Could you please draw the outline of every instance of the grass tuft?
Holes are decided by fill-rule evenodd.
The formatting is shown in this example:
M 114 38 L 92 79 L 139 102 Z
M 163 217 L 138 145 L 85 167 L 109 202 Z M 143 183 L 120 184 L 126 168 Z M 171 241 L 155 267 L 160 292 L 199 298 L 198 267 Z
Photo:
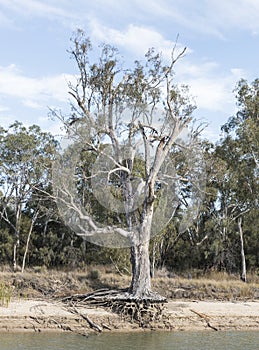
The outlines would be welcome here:
M 12 295 L 13 288 L 9 285 L 4 284 L 6 283 L 1 282 L 0 285 L 0 306 L 4 306 L 8 307 L 10 303 Z

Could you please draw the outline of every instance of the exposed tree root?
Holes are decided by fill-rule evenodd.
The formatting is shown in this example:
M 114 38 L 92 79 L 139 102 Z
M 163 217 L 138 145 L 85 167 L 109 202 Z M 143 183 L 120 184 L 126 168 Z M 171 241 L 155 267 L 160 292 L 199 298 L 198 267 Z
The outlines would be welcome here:
M 77 294 L 65 297 L 61 300 L 62 302 L 83 303 L 91 304 L 97 302 L 101 302 L 112 300 L 136 301 L 140 302 L 143 301 L 147 301 L 157 303 L 166 303 L 166 298 L 154 292 L 149 292 L 144 295 L 137 295 L 129 293 L 127 289 L 112 290 L 112 289 L 105 288 L 101 289 L 95 291 L 91 293 L 83 294 Z
M 109 309 L 109 310 L 118 314 L 122 317 L 132 321 L 136 321 L 141 327 L 145 327 L 152 322 L 161 319 L 166 301 L 166 299 L 158 294 L 153 292 L 151 292 L 143 298 L 129 293 L 127 289 L 119 290 L 100 289 L 92 293 L 86 294 L 79 294 L 66 297 L 62 299 L 63 302 L 74 308 L 80 306 L 85 305 L 93 307 L 104 307 Z

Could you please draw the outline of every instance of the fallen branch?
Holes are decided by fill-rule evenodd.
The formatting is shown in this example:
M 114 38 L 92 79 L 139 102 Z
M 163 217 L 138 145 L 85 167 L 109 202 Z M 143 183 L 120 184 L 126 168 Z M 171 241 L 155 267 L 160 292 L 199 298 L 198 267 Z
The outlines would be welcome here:
M 92 328 L 98 331 L 98 332 L 102 332 L 102 328 L 97 324 L 92 321 L 87 315 L 80 314 L 81 317 L 87 321 L 91 328 Z
M 101 327 L 90 319 L 88 316 L 81 313 L 74 307 L 75 308 L 69 308 L 69 311 L 80 316 L 81 317 L 85 320 L 87 321 L 91 328 L 99 332 L 99 333 L 103 331 L 102 327 Z
M 192 309 L 189 310 L 194 313 L 200 317 L 201 318 L 205 320 L 208 327 L 216 331 L 217 331 L 219 330 L 215 327 L 210 325 L 209 320 L 209 316 L 206 315 L 198 312 Z
M 30 318 L 36 322 L 41 325 L 42 323 L 42 319 L 41 321 L 37 318 L 39 317 L 33 316 L 29 316 Z
M 111 331 L 112 330 L 109 326 L 104 323 L 102 323 L 102 326 L 103 328 Z

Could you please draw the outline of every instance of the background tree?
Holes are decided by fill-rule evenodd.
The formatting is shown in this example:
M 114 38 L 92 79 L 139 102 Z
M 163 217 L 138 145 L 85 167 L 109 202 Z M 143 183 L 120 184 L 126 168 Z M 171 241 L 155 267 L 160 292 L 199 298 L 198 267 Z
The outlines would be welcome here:
M 219 189 L 220 193 L 219 199 L 221 204 L 222 212 L 221 219 L 223 231 L 227 229 L 227 226 L 231 224 L 230 230 L 232 233 L 238 233 L 240 239 L 241 259 L 242 270 L 241 277 L 245 282 L 246 278 L 246 265 L 244 243 L 248 243 L 249 237 L 243 237 L 243 232 L 251 234 L 254 228 L 247 226 L 249 216 L 253 213 L 258 211 L 259 183 L 258 179 L 259 171 L 259 104 L 259 80 L 257 79 L 249 85 L 246 80 L 241 79 L 237 85 L 236 90 L 237 105 L 239 109 L 236 115 L 231 118 L 222 128 L 225 133 L 225 135 L 216 149 L 216 155 L 225 165 L 225 172 L 223 180 Z M 258 228 L 254 234 L 258 236 Z
M 10 126 L 8 130 L 1 129 L 0 162 L 0 177 L 2 191 L 1 202 L 1 221 L 5 221 L 13 234 L 13 267 L 15 271 L 17 267 L 17 250 L 19 246 L 23 212 L 33 192 L 41 186 L 43 188 L 49 180 L 51 161 L 53 157 L 55 148 L 55 143 L 53 138 L 50 134 L 42 132 L 38 126 L 34 125 L 27 128 L 17 121 Z M 29 211 L 31 219 L 31 223 L 34 223 L 38 213 L 32 207 Z

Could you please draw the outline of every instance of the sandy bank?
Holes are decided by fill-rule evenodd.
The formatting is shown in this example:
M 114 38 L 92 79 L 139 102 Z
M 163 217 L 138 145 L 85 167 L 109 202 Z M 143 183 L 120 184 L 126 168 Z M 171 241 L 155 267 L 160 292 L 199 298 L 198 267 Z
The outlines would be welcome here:
M 107 332 L 114 331 L 137 331 L 141 330 L 138 324 L 122 319 L 119 315 L 109 312 L 104 309 L 98 308 L 80 307 L 79 311 L 81 315 L 75 314 L 71 312 L 60 302 L 41 300 L 13 300 L 8 307 L 0 307 L 0 332 L 35 331 L 70 331 L 82 334 L 88 334 L 91 332 L 96 332 L 99 330 L 91 328 L 91 322 Z M 155 330 L 173 330 L 177 331 L 182 330 L 203 330 L 207 329 L 216 330 L 259 330 L 259 301 L 240 302 L 184 301 L 169 301 L 166 305 L 165 311 L 163 319 L 152 323 L 149 328 Z

